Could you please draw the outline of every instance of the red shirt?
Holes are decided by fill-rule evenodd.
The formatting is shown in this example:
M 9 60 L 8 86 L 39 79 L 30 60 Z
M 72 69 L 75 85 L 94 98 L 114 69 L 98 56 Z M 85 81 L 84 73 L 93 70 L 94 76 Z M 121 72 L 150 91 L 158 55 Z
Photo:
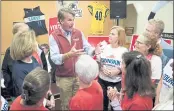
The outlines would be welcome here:
M 103 92 L 101 87 L 99 83 L 95 80 L 94 80 L 91 86 L 87 88 L 83 89 L 79 89 L 74 97 L 73 96 L 71 100 L 70 101 L 70 105 L 69 103 L 70 110 L 103 110 Z
M 42 105 L 43 106 L 33 107 L 20 104 L 21 98 L 21 96 L 18 96 L 13 102 L 10 107 L 10 110 L 19 110 L 17 111 L 22 110 L 32 110 L 30 111 L 39 110 L 49 110 L 46 108 Z
M 42 65 L 42 61 L 40 57 L 37 52 L 33 52 L 32 56 L 36 59 L 39 64 Z
M 122 101 L 121 106 L 123 110 L 152 110 L 153 106 L 152 97 L 146 96 L 143 97 L 138 94 L 134 94 L 133 98 L 132 99 L 128 99 L 128 95 L 127 97 L 126 93 Z

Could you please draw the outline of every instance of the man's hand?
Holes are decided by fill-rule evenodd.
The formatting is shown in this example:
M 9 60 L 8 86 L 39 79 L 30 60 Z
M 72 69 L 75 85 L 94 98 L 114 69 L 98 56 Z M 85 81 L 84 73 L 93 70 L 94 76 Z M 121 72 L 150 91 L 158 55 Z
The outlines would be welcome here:
M 46 98 L 47 99 L 46 102 L 46 106 L 50 109 L 54 108 L 55 106 L 55 102 L 54 97 L 51 91 L 52 90 L 49 90 L 47 95 Z
M 71 57 L 77 56 L 85 54 L 84 49 L 80 49 L 78 50 L 74 47 L 76 47 L 76 43 L 74 43 L 73 47 L 71 49 L 68 53 L 68 56 Z

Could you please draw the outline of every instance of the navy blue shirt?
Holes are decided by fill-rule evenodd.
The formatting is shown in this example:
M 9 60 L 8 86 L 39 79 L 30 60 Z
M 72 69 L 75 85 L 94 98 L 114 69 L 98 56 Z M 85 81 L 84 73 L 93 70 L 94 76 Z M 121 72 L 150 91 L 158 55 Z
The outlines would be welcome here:
M 19 96 L 20 94 L 21 96 L 22 91 L 22 87 L 24 79 L 29 72 L 30 72 L 37 67 L 40 66 L 37 61 L 33 58 L 31 59 L 33 60 L 32 63 L 26 63 L 20 60 L 16 61 L 14 61 L 12 71 L 13 84 L 15 97 Z

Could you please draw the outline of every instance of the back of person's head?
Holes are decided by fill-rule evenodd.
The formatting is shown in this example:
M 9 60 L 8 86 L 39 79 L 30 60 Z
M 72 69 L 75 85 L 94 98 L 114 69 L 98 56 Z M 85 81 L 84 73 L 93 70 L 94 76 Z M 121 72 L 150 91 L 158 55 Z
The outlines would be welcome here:
M 24 80 L 22 89 L 23 91 L 22 90 L 22 94 L 21 96 L 24 101 L 25 104 L 28 105 L 34 105 L 39 102 L 39 101 L 45 97 L 49 89 L 51 84 L 51 80 L 50 76 L 47 71 L 46 71 L 39 67 L 37 67 L 28 74 L 27 75 Z
M 136 51 L 130 51 L 132 52 L 127 52 L 123 54 L 122 58 L 125 65 L 126 70 L 125 79 L 125 84 L 126 88 L 125 90 L 129 98 L 132 98 L 135 93 L 137 93 L 141 95 L 142 96 L 146 95 L 153 96 L 154 96 L 154 89 L 152 85 L 151 78 L 151 68 L 150 63 L 140 52 Z
M 99 71 L 99 67 L 97 63 L 93 58 L 88 55 L 83 55 L 79 56 L 79 57 L 75 65 L 75 71 L 79 78 L 81 82 L 85 83 L 86 84 L 90 84 L 98 75 Z
M 125 44 L 126 35 L 125 32 L 124 28 L 123 28 L 120 26 L 114 26 L 110 29 L 113 30 L 111 29 L 116 29 L 118 33 L 118 43 L 120 46 L 124 46 Z
M 12 31 L 13 35 L 19 32 L 28 31 L 30 29 L 28 25 L 24 23 L 15 23 L 13 26 L 13 27 Z
M 154 35 L 150 35 L 146 33 L 143 33 L 143 36 L 147 38 L 148 38 L 146 42 L 146 44 L 150 45 L 152 47 L 149 49 L 149 53 L 159 56 L 161 56 L 162 52 L 162 48 L 160 44 L 158 43 L 158 39 L 152 37 L 150 37 Z
M 147 22 L 150 24 L 154 26 L 155 28 L 155 33 L 159 34 L 160 35 L 163 33 L 164 29 L 165 26 L 163 21 L 158 19 L 151 19 Z
M 22 60 L 26 58 L 27 57 L 31 56 L 33 52 L 37 50 L 37 44 L 38 46 L 36 39 L 35 32 L 31 30 L 27 31 L 20 32 L 16 34 L 15 34 L 10 47 L 10 54 L 13 60 Z
M 73 10 L 69 8 L 63 8 L 59 10 L 58 13 L 57 17 L 58 17 L 59 22 L 60 24 L 62 20 L 63 21 L 65 19 L 65 15 L 63 14 L 67 13 L 71 14 L 74 18 L 75 16 L 75 14 Z

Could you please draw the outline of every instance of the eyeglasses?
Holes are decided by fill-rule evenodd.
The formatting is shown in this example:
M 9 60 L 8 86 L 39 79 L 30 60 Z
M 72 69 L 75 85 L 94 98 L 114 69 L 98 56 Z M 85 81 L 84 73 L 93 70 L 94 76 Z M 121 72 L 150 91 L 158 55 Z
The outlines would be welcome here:
M 138 41 L 136 41 L 136 44 L 144 44 Z

